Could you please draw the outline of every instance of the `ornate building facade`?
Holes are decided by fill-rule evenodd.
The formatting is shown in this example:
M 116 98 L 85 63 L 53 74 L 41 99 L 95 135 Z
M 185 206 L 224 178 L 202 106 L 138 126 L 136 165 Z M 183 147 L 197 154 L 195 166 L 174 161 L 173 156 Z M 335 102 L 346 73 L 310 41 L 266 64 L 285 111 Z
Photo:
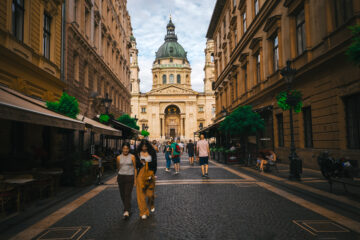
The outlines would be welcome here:
M 66 23 L 65 62 L 65 75 L 67 86 L 67 91 L 78 99 L 81 113 L 91 118 L 105 111 L 101 103 L 101 99 L 106 97 L 106 93 L 112 101 L 109 111 L 116 117 L 124 113 L 130 113 L 130 47 L 131 49 L 130 38 L 132 35 L 132 29 L 129 15 L 127 9 L 127 1 L 111 0 L 70 0 L 66 2 L 67 19 Z
M 0 83 L 3 85 L 27 95 L 38 99 L 47 100 L 55 100 L 60 97 L 66 84 L 60 79 L 61 71 L 61 47 L 62 5 L 62 1 L 58 0 L 46 1 L 39 0 L 29 1 L 20 1 L 4 0 L 0 2 Z
M 164 140 L 173 137 L 179 137 L 186 140 L 194 138 L 194 134 L 197 130 L 210 124 L 215 113 L 215 101 L 212 88 L 214 65 L 212 61 L 213 47 L 213 43 L 211 40 L 207 42 L 207 46 L 205 50 L 205 67 L 204 92 L 200 93 L 192 90 L 191 79 L 191 67 L 184 49 L 178 42 L 175 32 L 175 26 L 170 18 L 167 28 L 167 32 L 164 44 L 160 47 L 156 53 L 156 58 L 153 64 L 152 73 L 153 81 L 152 90 L 146 93 L 140 93 L 140 81 L 138 77 L 137 52 L 135 39 L 133 39 L 132 59 L 132 63 L 131 67 L 132 71 L 131 79 L 132 87 L 132 97 L 131 102 L 132 116 L 139 118 L 138 123 L 141 128 L 148 126 L 151 139 Z
M 348 157 L 352 159 L 359 159 L 360 155 L 359 115 L 358 105 L 360 97 L 360 69 L 348 60 L 345 53 L 351 42 L 351 34 L 348 27 L 360 23 L 360 2 L 355 0 L 251 0 L 217 0 L 207 34 L 207 39 L 213 39 L 215 44 L 215 74 L 216 118 L 219 122 L 223 117 L 220 109 L 224 108 L 229 112 L 242 105 L 252 105 L 265 121 L 265 129 L 254 142 L 261 148 L 273 148 L 283 161 L 288 158 L 290 143 L 289 111 L 281 111 L 277 104 L 276 97 L 279 92 L 286 90 L 287 85 L 280 72 L 288 60 L 297 71 L 292 87 L 303 92 L 303 110 L 294 116 L 295 140 L 298 154 L 303 160 L 304 166 L 317 168 L 317 157 L 322 150 L 330 150 L 335 157 Z

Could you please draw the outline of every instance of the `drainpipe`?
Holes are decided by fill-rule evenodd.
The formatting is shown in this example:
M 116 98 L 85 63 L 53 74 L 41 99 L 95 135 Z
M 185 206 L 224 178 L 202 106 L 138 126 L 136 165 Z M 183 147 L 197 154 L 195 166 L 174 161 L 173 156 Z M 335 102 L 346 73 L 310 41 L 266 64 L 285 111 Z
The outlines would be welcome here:
M 64 0 L 62 4 L 62 18 L 61 35 L 61 54 L 60 77 L 61 81 L 65 82 L 65 73 L 64 69 L 65 61 L 65 43 L 66 39 L 65 35 L 66 21 L 66 0 Z

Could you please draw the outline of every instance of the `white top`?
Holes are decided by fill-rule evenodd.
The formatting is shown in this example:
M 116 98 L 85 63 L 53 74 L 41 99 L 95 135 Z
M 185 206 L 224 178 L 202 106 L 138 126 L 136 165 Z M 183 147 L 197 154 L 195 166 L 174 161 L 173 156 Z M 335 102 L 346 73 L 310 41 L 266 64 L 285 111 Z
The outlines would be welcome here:
M 132 159 L 132 155 L 130 154 L 129 154 L 126 156 L 122 154 L 120 156 L 120 165 L 118 173 L 120 175 L 134 175 L 134 167 Z
M 151 155 L 149 155 L 146 157 L 142 156 L 140 152 L 140 160 L 143 159 L 146 161 L 144 162 L 152 162 L 152 158 Z

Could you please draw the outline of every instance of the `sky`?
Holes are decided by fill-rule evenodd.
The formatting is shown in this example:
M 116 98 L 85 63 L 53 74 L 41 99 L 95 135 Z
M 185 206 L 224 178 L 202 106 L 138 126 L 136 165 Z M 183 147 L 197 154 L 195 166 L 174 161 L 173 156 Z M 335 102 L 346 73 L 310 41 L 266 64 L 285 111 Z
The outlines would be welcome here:
M 175 31 L 178 37 L 178 41 L 185 49 L 192 68 L 191 80 L 193 89 L 202 92 L 203 90 L 204 69 L 205 59 L 204 50 L 206 46 L 206 34 L 214 7 L 216 0 L 128 0 L 128 10 L 131 17 L 131 21 L 133 29 L 133 33 L 136 40 L 139 53 L 138 59 L 140 70 L 139 77 L 141 82 L 140 87 L 141 92 L 147 92 L 151 90 L 152 84 L 152 71 L 151 73 L 152 64 L 155 59 L 155 53 L 163 43 L 166 32 L 166 26 L 169 20 L 169 16 L 171 13 L 172 20 L 176 27 Z

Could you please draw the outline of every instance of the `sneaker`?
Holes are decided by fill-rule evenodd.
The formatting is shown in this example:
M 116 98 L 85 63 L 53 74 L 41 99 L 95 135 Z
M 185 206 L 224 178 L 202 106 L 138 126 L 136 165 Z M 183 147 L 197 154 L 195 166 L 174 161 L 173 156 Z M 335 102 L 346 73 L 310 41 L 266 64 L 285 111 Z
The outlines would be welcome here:
M 123 215 L 123 218 L 126 219 L 129 217 L 129 212 L 127 211 L 125 211 Z
M 202 175 L 202 178 L 205 178 L 205 175 Z
M 147 215 L 142 215 L 141 218 L 142 220 L 146 220 L 147 219 Z
M 179 174 L 179 172 L 175 172 L 175 175 Z
M 165 170 L 166 172 L 170 172 L 170 171 L 167 167 Z
M 150 212 L 151 210 L 151 213 L 153 213 L 155 212 L 155 208 L 151 208 Z
M 205 173 L 205 177 L 208 177 L 208 173 Z

